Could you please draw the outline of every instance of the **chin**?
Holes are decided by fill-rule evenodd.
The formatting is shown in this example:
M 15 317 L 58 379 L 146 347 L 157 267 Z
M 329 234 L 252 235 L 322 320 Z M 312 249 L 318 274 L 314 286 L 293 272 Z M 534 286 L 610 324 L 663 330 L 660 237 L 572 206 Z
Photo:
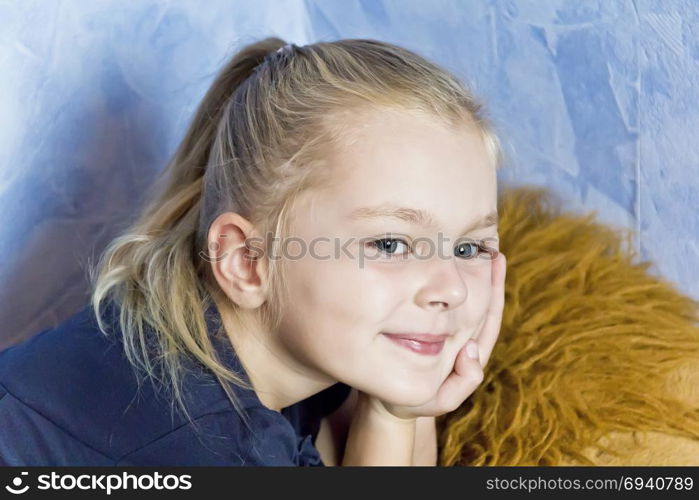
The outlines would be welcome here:
M 417 383 L 411 380 L 410 383 L 396 384 L 389 387 L 384 387 L 379 391 L 375 391 L 379 398 L 387 403 L 404 406 L 418 406 L 426 403 L 434 397 L 438 389 L 437 385 L 425 383 Z

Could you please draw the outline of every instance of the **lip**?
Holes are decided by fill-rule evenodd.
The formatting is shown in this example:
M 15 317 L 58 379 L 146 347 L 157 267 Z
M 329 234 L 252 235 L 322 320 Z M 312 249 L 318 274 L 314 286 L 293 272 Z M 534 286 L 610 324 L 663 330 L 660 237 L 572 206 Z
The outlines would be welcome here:
M 412 333 L 401 333 L 381 332 L 385 335 L 396 338 L 401 338 L 423 342 L 441 342 L 445 340 L 451 335 L 449 334 L 438 334 L 426 333 L 422 334 Z
M 381 332 L 389 339 L 399 345 L 419 354 L 428 355 L 436 355 L 440 353 L 444 347 L 445 341 L 449 334 L 419 334 L 397 333 L 393 333 Z

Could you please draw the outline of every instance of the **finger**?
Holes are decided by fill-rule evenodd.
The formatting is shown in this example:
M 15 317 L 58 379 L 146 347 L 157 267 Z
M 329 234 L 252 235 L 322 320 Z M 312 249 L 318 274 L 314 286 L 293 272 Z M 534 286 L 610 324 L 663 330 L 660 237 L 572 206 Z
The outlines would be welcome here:
M 443 413 L 453 411 L 459 407 L 467 397 L 471 395 L 482 381 L 484 376 L 481 366 L 478 359 L 469 358 L 466 351 L 468 344 L 477 344 L 475 341 L 470 339 L 462 348 L 457 355 L 453 370 L 440 387 L 437 396 L 437 404 Z
M 478 344 L 480 355 L 480 363 L 482 367 L 486 366 L 498 337 L 500 332 L 503 312 L 504 308 L 504 294 L 506 270 L 506 257 L 501 251 L 493 261 L 491 268 L 491 297 L 489 306 L 484 323 L 479 333 L 475 338 Z

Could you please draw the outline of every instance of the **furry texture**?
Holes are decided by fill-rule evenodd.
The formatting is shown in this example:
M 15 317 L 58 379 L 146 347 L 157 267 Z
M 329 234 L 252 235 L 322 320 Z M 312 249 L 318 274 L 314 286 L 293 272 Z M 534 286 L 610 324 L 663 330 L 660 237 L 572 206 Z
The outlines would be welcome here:
M 526 187 L 506 190 L 499 195 L 501 250 L 507 255 L 506 302 L 500 336 L 485 370 L 485 381 L 459 409 L 438 419 L 440 465 L 699 465 L 699 303 L 677 291 L 672 284 L 647 273 L 650 262 L 635 263 L 631 231 L 594 222 L 595 212 L 582 216 L 561 212 L 561 201 L 544 188 Z

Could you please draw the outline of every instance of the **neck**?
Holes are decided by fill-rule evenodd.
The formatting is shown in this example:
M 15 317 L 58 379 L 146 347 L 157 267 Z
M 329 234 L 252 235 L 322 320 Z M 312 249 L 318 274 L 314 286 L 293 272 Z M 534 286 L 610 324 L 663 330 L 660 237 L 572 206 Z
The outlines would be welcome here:
M 223 325 L 234 350 L 244 369 L 260 401 L 265 407 L 278 412 L 331 386 L 336 382 L 325 375 L 303 364 L 290 353 L 279 341 L 279 337 L 264 329 L 246 313 L 247 317 L 235 317 L 230 313 L 219 308 Z

